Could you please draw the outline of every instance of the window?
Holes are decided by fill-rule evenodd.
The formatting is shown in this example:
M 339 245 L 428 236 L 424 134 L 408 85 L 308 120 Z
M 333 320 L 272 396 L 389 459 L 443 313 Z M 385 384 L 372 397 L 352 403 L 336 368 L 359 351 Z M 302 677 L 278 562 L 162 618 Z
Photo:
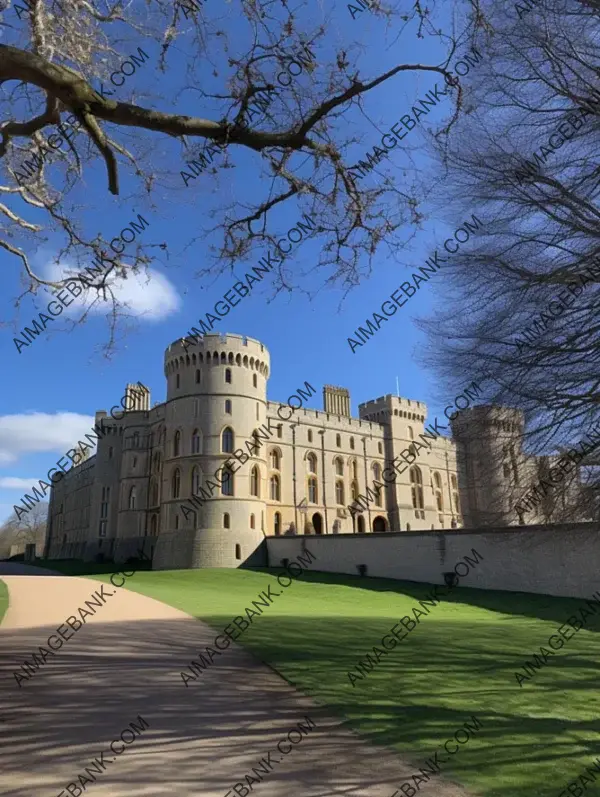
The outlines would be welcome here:
M 201 378 L 201 372 L 198 368 L 195 373 L 195 378 L 196 384 L 200 384 Z
M 223 468 L 223 479 L 221 489 L 222 495 L 227 496 L 234 496 L 234 484 L 233 475 L 232 471 L 228 468 Z
M 350 447 L 353 451 L 355 447 L 355 444 L 354 437 L 350 437 Z
M 225 382 L 231 384 L 232 382 L 232 373 L 230 368 L 226 368 L 225 371 Z
M 191 479 L 191 491 L 192 495 L 197 495 L 200 493 L 201 479 L 201 472 L 199 468 L 195 466 L 192 470 Z
M 257 376 L 255 373 L 253 376 L 253 387 L 257 388 Z
M 230 399 L 226 399 L 225 402 L 225 413 L 228 414 L 232 414 L 232 403 Z
M 280 536 L 281 534 L 281 514 L 277 511 L 274 516 L 274 532 L 275 536 Z
M 357 461 L 353 459 L 352 464 L 352 477 L 354 480 L 358 480 L 357 469 Z
M 337 479 L 335 488 L 336 500 L 337 505 L 344 505 L 345 502 L 344 497 L 344 485 L 343 481 Z
M 175 529 L 179 529 L 179 514 L 177 513 L 175 513 L 174 520 L 174 525 Z
M 179 469 L 174 469 L 172 476 L 172 498 L 179 498 L 180 492 L 180 473 Z
M 336 437 L 336 445 L 339 449 L 341 446 L 341 435 L 337 434 Z
M 411 531 L 411 527 L 409 523 L 407 523 L 406 526 L 406 531 Z
M 233 453 L 234 449 L 234 435 L 233 431 L 230 427 L 226 427 L 223 431 L 222 436 L 222 453 Z
M 279 452 L 274 448 L 270 453 L 271 468 L 276 470 L 280 470 L 280 456 Z
M 235 558 L 238 560 L 242 559 L 241 558 L 241 546 L 238 544 L 236 544 L 235 547 Z
M 383 447 L 381 442 L 379 442 L 378 445 L 378 453 L 381 454 L 383 453 Z
M 132 469 L 135 469 L 137 465 L 137 456 L 134 456 L 133 458 L 132 465 Z
M 351 486 L 351 496 L 353 501 L 357 499 L 359 493 L 358 484 L 356 481 L 352 481 Z
M 174 435 L 173 444 L 173 456 L 179 456 L 180 452 L 180 447 L 181 435 L 179 431 L 176 431 Z
M 253 466 L 251 473 L 251 495 L 256 497 L 260 497 L 260 475 L 258 466 Z
M 443 503 L 442 480 L 440 474 L 436 471 L 433 476 L 434 487 L 434 491 L 437 509 L 440 513 L 444 511 Z
M 139 446 L 139 440 L 140 436 L 138 431 L 133 434 L 132 447 L 134 448 L 138 448 Z
M 378 463 L 374 463 L 373 466 L 373 470 L 374 478 L 377 482 L 381 480 L 381 467 Z
M 313 477 L 308 479 L 308 499 L 310 503 L 318 503 L 318 492 L 317 479 Z
M 414 440 L 414 432 L 412 427 L 410 426 L 407 427 L 408 431 L 408 437 L 410 440 Z
M 259 421 L 260 406 L 258 402 L 256 404 L 256 420 Z
M 282 424 L 279 424 L 277 428 L 277 436 L 278 438 L 282 438 L 282 428 L 283 430 Z
M 106 537 L 107 529 L 107 520 L 100 520 L 99 529 L 99 537 Z
M 176 388 L 179 388 L 180 386 L 180 374 L 177 374 L 176 377 Z
M 409 472 L 410 476 L 412 503 L 414 508 L 418 510 L 423 510 L 424 507 L 422 474 L 419 468 L 413 465 Z
M 334 463 L 335 465 L 335 469 L 336 475 L 343 476 L 343 461 L 340 457 L 336 458 Z
M 131 488 L 129 494 L 128 505 L 128 509 L 132 510 L 136 509 L 136 490 L 135 486 Z
M 192 454 L 201 454 L 201 439 L 200 434 L 198 429 L 194 429 L 192 435 L 191 446 Z
M 251 529 L 255 529 L 255 516 L 256 515 L 252 514 L 250 516 L 250 527 Z
M 317 458 L 315 454 L 311 452 L 307 455 L 308 471 L 311 473 L 317 473 Z
M 270 479 L 270 492 L 271 500 L 280 501 L 280 483 L 278 475 L 273 475 Z
M 150 525 L 150 532 L 152 536 L 156 536 L 157 534 L 157 516 L 158 515 L 154 514 L 151 516 Z
M 376 486 L 374 487 L 375 497 L 375 505 L 378 507 L 382 507 L 382 493 L 381 488 L 380 486 Z
M 313 442 L 313 434 L 312 430 L 308 430 L 307 434 L 308 442 L 311 443 Z
M 224 513 L 223 518 L 223 527 L 229 530 L 230 526 L 230 517 L 229 513 Z

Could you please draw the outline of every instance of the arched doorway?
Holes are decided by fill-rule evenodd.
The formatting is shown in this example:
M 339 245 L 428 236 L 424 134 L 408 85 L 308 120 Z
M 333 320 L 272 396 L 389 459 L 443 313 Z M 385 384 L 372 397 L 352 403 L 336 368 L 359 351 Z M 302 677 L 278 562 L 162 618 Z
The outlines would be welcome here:
M 365 523 L 363 515 L 359 515 L 357 519 L 357 529 L 359 534 L 364 534 L 365 532 Z
M 322 519 L 320 513 L 314 513 L 312 517 L 312 522 L 316 535 L 323 535 L 322 523 Z
M 381 516 L 377 516 L 373 521 L 373 532 L 383 532 L 387 531 L 387 524 L 385 519 Z

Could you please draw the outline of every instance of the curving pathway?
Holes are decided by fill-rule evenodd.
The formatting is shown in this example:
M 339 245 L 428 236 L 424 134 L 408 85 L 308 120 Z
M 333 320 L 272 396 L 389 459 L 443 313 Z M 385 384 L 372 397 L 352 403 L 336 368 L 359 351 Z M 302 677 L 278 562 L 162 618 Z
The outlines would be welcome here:
M 0 765 L 3 797 L 75 797 L 93 791 L 93 797 L 200 797 L 235 797 L 234 783 L 245 784 L 237 793 L 270 797 L 330 797 L 388 797 L 416 770 L 388 749 L 372 746 L 352 732 L 235 643 L 186 689 L 178 673 L 215 637 L 215 631 L 182 612 L 150 598 L 105 584 L 102 604 L 55 654 L 46 656 L 33 676 L 18 686 L 13 673 L 59 627 L 103 586 L 94 580 L 56 575 L 27 566 L 1 563 L 0 575 L 9 588 L 10 605 L 0 629 L 0 716 L 3 720 Z M 128 747 L 117 757 L 110 752 L 110 745 L 140 714 L 150 726 Z M 308 715 L 317 726 L 284 756 L 277 752 L 277 743 Z M 464 790 L 437 777 L 418 792 L 426 797 L 468 797 Z M 245 777 L 270 752 L 273 769 L 249 790 Z M 90 764 L 97 756 L 105 766 Z

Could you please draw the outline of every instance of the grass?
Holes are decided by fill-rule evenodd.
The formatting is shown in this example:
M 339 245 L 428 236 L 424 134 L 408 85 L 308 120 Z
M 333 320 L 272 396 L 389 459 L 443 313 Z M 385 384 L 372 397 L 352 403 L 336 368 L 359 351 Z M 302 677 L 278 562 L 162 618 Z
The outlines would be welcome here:
M 1 625 L 4 615 L 7 609 L 8 609 L 9 601 L 8 589 L 4 581 L 0 579 L 0 625 Z
M 415 763 L 415 773 L 437 751 L 448 759 L 441 774 L 486 797 L 554 797 L 600 754 L 600 732 L 598 663 L 600 616 L 594 616 L 521 688 L 514 675 L 520 668 L 576 610 L 583 601 L 525 594 L 456 588 L 361 681 L 352 686 L 347 674 L 382 638 L 431 588 L 414 583 L 307 572 L 284 591 L 275 580 L 279 571 L 207 569 L 139 572 L 127 581 L 127 588 L 168 603 L 210 624 L 218 633 L 271 583 L 272 592 L 281 592 L 238 640 L 298 688 L 343 717 L 353 728 L 374 742 L 392 747 Z M 482 727 L 452 758 L 441 747 L 474 714 Z M 91 577 L 108 582 L 108 575 L 96 574 Z

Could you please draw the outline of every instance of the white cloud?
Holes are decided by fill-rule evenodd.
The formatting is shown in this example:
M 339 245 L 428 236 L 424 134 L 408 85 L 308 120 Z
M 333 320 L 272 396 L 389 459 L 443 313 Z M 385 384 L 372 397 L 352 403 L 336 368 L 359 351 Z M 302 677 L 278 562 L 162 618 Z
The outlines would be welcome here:
M 95 417 L 69 412 L 60 412 L 52 414 L 39 412 L 0 416 L 0 465 L 16 462 L 24 454 L 36 452 L 58 452 L 60 456 L 77 445 L 78 440 L 85 440 L 84 434 L 92 432 Z
M 130 314 L 148 321 L 160 321 L 178 311 L 181 306 L 181 299 L 175 287 L 164 275 L 153 269 L 146 269 L 137 274 L 128 271 L 127 278 L 114 274 L 107 280 L 115 299 L 128 310 Z M 46 278 L 56 280 L 77 273 L 86 273 L 84 268 L 76 268 L 66 263 L 57 264 L 50 262 L 45 265 Z M 97 290 L 85 288 L 83 293 L 67 308 L 63 308 L 63 313 L 71 316 L 80 314 L 84 306 L 89 307 L 98 296 Z M 91 313 L 104 315 L 112 306 L 112 298 L 109 294 L 106 301 L 101 300 L 96 302 L 91 309 Z
M 32 485 L 36 485 L 39 480 L 38 477 L 33 477 L 28 479 L 17 477 L 0 477 L 0 488 L 21 490 L 22 489 L 29 489 Z

